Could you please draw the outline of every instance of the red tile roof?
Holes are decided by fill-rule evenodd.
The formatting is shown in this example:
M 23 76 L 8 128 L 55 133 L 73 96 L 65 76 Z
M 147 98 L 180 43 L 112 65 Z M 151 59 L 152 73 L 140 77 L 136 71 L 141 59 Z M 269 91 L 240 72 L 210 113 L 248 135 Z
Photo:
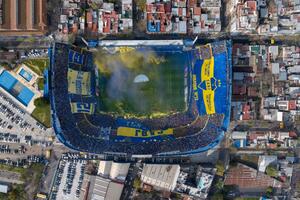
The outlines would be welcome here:
M 247 93 L 246 88 L 247 90 L 246 85 L 240 85 L 234 84 L 233 87 L 233 95 L 243 95 Z
M 254 87 L 249 87 L 248 90 L 248 96 L 254 97 L 258 96 L 258 93 L 256 88 Z
M 250 9 L 250 11 L 255 12 L 256 10 L 256 5 L 257 5 L 256 1 L 247 1 L 247 3 L 246 1 L 247 5 Z
M 87 12 L 87 23 L 92 23 L 92 12 Z
M 165 12 L 164 8 L 164 4 L 156 4 L 157 10 L 159 12 L 163 12 L 164 13 Z
M 172 5 L 171 7 L 171 2 L 167 2 L 169 3 L 164 4 L 164 8 L 166 13 L 171 13 Z
M 153 6 L 153 4 L 147 4 L 146 7 L 146 11 L 148 12 L 152 12 Z
M 277 144 L 275 143 L 268 143 L 267 147 L 268 145 L 268 148 L 275 149 L 277 148 Z
M 224 184 L 227 185 L 235 185 L 239 186 L 240 189 L 251 189 L 264 190 L 270 186 L 277 188 L 282 188 L 283 184 L 275 179 L 261 172 L 259 172 L 255 169 L 242 164 L 237 164 L 237 166 L 233 167 L 230 168 L 227 173 L 225 179 Z
M 97 24 L 95 21 L 92 25 L 92 32 L 97 32 L 98 29 Z
M 291 110 L 296 110 L 296 100 L 290 100 L 288 106 L 290 111 Z
M 178 8 L 178 15 L 181 16 L 183 15 L 183 8 Z
M 242 109 L 243 111 L 242 120 L 250 120 L 251 119 L 250 115 L 250 111 L 251 109 L 250 105 L 244 104 L 243 108 Z
M 297 138 L 297 136 L 296 132 L 292 131 L 289 132 L 289 137 L 296 138 Z
M 195 5 L 194 10 L 194 15 L 201 15 L 201 8 L 200 7 L 196 7 Z

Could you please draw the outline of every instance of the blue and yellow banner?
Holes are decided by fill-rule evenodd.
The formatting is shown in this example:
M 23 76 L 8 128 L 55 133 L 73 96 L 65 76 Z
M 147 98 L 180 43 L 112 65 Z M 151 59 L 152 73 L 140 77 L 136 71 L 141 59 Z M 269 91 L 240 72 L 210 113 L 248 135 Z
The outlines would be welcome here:
M 222 105 L 222 101 L 226 99 L 227 92 L 227 88 L 226 83 L 227 79 L 226 74 L 227 76 L 226 59 L 226 53 L 224 53 L 212 56 L 208 59 L 201 60 L 199 57 L 196 61 L 193 70 L 193 76 L 192 76 L 194 99 L 196 100 L 200 116 L 201 115 L 220 113 L 224 113 L 226 108 Z
M 76 102 L 72 102 L 71 105 L 71 109 L 72 113 L 81 113 L 90 114 L 94 114 L 96 106 L 94 103 L 86 103 Z
M 173 129 L 170 128 L 165 130 L 147 130 L 134 128 L 128 127 L 118 127 L 117 132 L 117 136 L 132 137 L 144 138 L 148 138 L 160 136 L 164 136 L 173 135 Z
M 85 56 L 81 53 L 71 50 L 69 50 L 68 59 L 70 64 L 71 63 L 81 65 L 83 65 L 84 57 Z
M 68 75 L 68 92 L 72 94 L 85 95 L 91 95 L 92 92 L 91 87 L 91 72 L 86 72 L 74 70 L 70 68 L 69 67 L 67 77 Z

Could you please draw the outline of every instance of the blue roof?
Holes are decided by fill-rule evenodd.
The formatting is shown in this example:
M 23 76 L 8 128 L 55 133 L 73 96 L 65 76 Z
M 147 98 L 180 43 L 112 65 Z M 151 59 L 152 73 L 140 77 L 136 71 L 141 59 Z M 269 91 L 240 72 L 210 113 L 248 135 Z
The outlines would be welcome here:
M 0 76 L 0 87 L 1 85 L 4 89 L 9 90 L 11 90 L 16 83 L 17 81 L 17 79 L 12 76 L 8 71 L 4 71 Z
M 31 90 L 24 86 L 20 93 L 19 94 L 17 98 L 22 102 L 20 103 L 22 103 L 27 106 L 31 100 L 33 98 L 34 94 Z
M 0 86 L 2 87 L 8 92 L 16 98 L 23 104 L 26 106 L 27 106 L 33 97 L 34 95 L 34 93 L 28 88 L 21 83 L 7 71 L 3 71 L 3 72 L 0 76 Z M 19 85 L 21 89 L 20 93 L 16 94 L 15 93 L 11 93 L 12 89 L 14 88 L 17 83 L 19 88 Z
M 18 73 L 27 81 L 30 82 L 32 78 L 33 77 L 31 73 L 26 71 L 27 70 L 21 69 L 22 70 Z

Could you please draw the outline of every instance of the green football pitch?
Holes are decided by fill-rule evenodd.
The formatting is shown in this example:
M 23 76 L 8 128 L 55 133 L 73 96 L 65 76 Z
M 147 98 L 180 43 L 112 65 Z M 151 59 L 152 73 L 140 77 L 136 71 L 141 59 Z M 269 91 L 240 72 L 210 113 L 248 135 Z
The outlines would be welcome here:
M 178 112 L 182 112 L 186 110 L 186 104 L 184 94 L 184 71 L 187 64 L 187 55 L 183 52 L 171 52 L 161 51 L 159 52 L 148 49 L 139 50 L 128 48 L 115 52 L 111 54 L 103 50 L 99 50 L 97 54 L 95 63 L 98 68 L 98 89 L 99 93 L 98 104 L 98 111 L 128 117 L 156 117 Z M 141 82 L 138 81 L 142 76 Z

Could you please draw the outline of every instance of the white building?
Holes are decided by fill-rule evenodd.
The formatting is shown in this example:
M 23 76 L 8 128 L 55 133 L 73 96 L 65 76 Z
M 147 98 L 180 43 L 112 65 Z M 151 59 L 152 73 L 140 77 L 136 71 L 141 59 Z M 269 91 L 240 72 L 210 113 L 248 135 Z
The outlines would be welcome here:
M 0 193 L 6 193 L 4 194 L 8 193 L 8 185 L 2 184 L 0 184 Z
M 112 163 L 112 161 L 100 161 L 98 169 L 98 173 L 97 174 L 104 177 L 109 177 L 110 172 Z
M 102 161 L 104 160 L 100 161 L 98 169 L 98 175 L 115 180 L 118 180 L 125 181 L 129 169 L 130 163 L 119 163 L 111 161 Z
M 142 173 L 141 178 L 142 182 L 153 186 L 161 190 L 173 191 L 175 189 L 177 180 L 180 172 L 180 166 L 178 165 L 158 164 L 145 164 Z
M 130 164 L 131 163 L 119 163 L 113 162 L 111 166 L 110 174 L 110 178 L 112 179 L 116 179 L 123 180 L 125 181 L 126 177 L 127 176 Z

